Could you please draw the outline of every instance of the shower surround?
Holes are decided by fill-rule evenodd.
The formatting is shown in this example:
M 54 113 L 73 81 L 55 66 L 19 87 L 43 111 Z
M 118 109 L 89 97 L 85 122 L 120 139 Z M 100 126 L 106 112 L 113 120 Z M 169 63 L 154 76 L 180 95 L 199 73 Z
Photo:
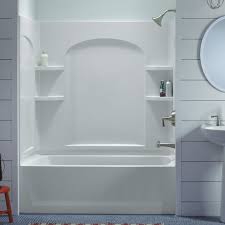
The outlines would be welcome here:
M 24 48 L 33 56 L 35 62 L 42 49 L 49 54 L 49 68 L 36 67 L 34 63 L 29 61 L 26 54 L 21 54 L 20 77 L 20 84 L 23 90 L 20 101 L 21 119 L 29 118 L 29 124 L 23 126 L 21 130 L 20 155 L 21 153 L 20 174 L 20 211 L 26 213 L 152 213 L 156 214 L 160 213 L 171 214 L 175 213 L 175 159 L 173 150 L 156 150 L 156 141 L 167 142 L 174 142 L 173 128 L 168 125 L 165 129 L 161 125 L 161 118 L 170 114 L 173 108 L 172 98 L 158 99 L 160 79 L 173 79 L 174 55 L 174 24 L 168 24 L 160 28 L 151 21 L 140 22 L 39 22 L 20 18 L 20 25 L 21 53 Z M 29 85 L 25 82 L 29 79 Z

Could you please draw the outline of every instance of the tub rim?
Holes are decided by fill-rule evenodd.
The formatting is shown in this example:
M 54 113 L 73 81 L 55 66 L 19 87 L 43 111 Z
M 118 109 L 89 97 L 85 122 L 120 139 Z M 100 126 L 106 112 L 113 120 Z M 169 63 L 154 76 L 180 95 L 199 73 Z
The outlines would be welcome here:
M 56 167 L 69 168 L 73 167 L 82 168 L 82 167 L 87 168 L 139 168 L 171 168 L 176 166 L 175 159 L 175 155 L 51 155 L 35 154 L 31 156 L 24 159 L 20 162 L 20 167 L 47 167 L 51 168 Z M 122 163 L 120 164 L 79 164 L 70 165 L 56 164 L 45 164 L 47 163 L 42 164 L 32 163 L 38 160 L 45 159 L 49 157 L 63 157 L 81 157 L 86 158 L 90 157 L 94 159 L 95 158 L 100 158 L 98 157 L 105 158 L 156 158 L 169 158 L 170 162 L 167 164 L 134 164 L 136 165 L 129 164 L 123 165 Z

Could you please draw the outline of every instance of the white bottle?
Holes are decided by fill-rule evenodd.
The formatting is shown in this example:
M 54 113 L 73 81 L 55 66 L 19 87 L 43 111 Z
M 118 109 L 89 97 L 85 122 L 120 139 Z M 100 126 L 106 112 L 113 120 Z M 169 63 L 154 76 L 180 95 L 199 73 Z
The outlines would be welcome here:
M 43 51 L 40 58 L 40 66 L 42 66 L 47 67 L 48 65 L 48 54 L 47 53 Z
M 166 83 L 166 97 L 173 97 L 173 87 L 172 82 L 168 80 Z

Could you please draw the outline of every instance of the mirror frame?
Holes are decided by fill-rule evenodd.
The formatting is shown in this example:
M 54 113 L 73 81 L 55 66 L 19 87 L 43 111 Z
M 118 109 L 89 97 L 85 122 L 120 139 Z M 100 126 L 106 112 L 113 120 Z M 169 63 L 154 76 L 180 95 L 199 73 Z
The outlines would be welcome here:
M 203 58 L 204 50 L 208 36 L 211 31 L 216 25 L 222 21 L 225 21 L 225 16 L 221 16 L 223 17 L 220 17 L 210 24 L 206 30 L 203 36 L 200 48 L 200 62 L 202 71 L 206 79 L 209 83 L 212 86 L 216 89 L 222 92 L 225 92 L 225 82 L 224 84 L 224 88 L 222 88 L 218 87 L 216 83 L 212 80 L 208 74 L 207 70 L 208 70 L 203 60 L 202 60 Z

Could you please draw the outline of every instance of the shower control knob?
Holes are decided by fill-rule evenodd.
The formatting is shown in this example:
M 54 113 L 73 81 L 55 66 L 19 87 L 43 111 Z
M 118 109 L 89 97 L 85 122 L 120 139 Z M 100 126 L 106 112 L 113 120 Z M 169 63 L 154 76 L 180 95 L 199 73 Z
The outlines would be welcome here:
M 162 126 L 165 127 L 165 121 L 170 121 L 172 126 L 175 126 L 176 124 L 176 112 L 174 111 L 172 111 L 170 116 L 168 117 L 163 117 L 162 120 Z

